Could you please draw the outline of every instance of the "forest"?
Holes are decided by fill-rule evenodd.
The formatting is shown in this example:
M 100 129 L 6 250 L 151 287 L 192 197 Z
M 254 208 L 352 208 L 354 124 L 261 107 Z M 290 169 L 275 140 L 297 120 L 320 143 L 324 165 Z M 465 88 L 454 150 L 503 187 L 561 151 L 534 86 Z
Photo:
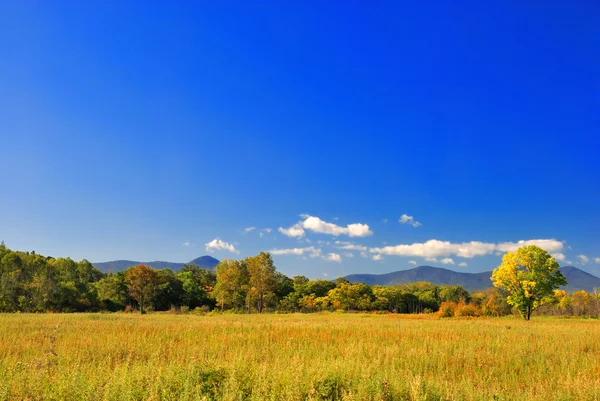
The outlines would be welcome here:
M 156 270 L 144 265 L 133 266 L 126 270 L 107 274 L 100 271 L 85 259 L 77 262 L 69 258 L 46 257 L 32 252 L 13 251 L 1 243 L 0 248 L 0 312 L 60 312 L 139 311 L 143 313 L 154 311 L 170 311 L 176 313 L 257 313 L 270 312 L 283 313 L 300 312 L 304 313 L 326 311 L 349 312 L 355 311 L 389 313 L 436 313 L 441 317 L 464 316 L 502 316 L 514 313 L 502 289 L 492 287 L 484 291 L 471 293 L 459 286 L 440 286 L 425 282 L 421 282 L 391 286 L 372 286 L 362 283 L 351 283 L 342 277 L 335 280 L 310 280 L 303 276 L 288 277 L 277 271 L 270 254 L 264 252 L 241 260 L 225 259 L 213 271 L 189 264 L 178 271 L 167 269 Z M 536 314 L 575 316 L 600 316 L 600 296 L 579 290 L 571 294 L 556 289 L 553 302 L 540 308 Z

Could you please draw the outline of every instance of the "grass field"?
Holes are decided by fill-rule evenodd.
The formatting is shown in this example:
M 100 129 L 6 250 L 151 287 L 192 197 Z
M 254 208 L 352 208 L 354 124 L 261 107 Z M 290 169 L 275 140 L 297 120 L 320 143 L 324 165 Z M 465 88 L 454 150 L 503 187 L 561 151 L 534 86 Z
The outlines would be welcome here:
M 207 316 L 154 314 L 142 316 L 134 314 L 15 314 L 0 316 L 0 400 L 211 400 L 324 400 L 600 400 L 600 320 L 586 320 L 538 318 L 530 322 L 509 318 L 461 320 L 416 316 L 336 314 L 290 315 L 225 315 Z

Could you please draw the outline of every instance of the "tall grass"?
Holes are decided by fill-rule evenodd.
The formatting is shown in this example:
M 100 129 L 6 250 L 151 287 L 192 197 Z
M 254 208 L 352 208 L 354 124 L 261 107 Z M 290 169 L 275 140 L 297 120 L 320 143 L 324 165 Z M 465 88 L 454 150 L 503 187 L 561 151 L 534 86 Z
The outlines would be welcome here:
M 321 314 L 309 315 L 226 315 L 206 316 L 155 314 L 141 316 L 132 314 L 53 314 L 37 315 L 0 315 L 0 400 L 387 400 L 600 400 L 600 320 L 541 318 L 528 322 L 512 318 L 460 320 L 390 315 Z

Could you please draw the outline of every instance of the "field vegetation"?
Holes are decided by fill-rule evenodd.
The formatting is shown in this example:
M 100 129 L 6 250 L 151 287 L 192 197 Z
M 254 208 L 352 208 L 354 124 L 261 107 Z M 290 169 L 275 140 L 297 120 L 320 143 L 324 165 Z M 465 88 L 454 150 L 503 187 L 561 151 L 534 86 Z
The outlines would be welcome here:
M 432 315 L 413 315 L 336 313 L 240 315 L 212 313 L 202 315 L 155 313 L 145 315 L 121 313 L 103 314 L 0 314 L 0 400 L 381 400 L 600 400 L 600 323 L 595 319 L 542 317 L 528 322 L 515 317 L 442 319 Z

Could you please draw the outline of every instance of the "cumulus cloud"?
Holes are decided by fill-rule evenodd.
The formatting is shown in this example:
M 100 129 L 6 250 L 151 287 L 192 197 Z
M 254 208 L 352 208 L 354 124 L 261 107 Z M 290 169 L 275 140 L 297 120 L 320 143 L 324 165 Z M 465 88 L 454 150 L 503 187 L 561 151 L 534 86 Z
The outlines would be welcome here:
M 566 258 L 564 254 L 560 253 L 554 253 L 550 255 L 556 260 L 560 261 L 564 261 Z
M 579 263 L 583 265 L 587 264 L 589 262 L 589 258 L 585 255 L 577 255 L 577 259 L 579 259 Z
M 300 215 L 304 220 L 299 222 L 288 228 L 279 227 L 279 232 L 290 237 L 300 237 L 304 236 L 306 230 L 311 231 L 316 233 L 327 234 L 335 236 L 344 235 L 351 237 L 363 237 L 372 235 L 373 233 L 367 224 L 355 223 L 346 225 L 345 227 L 324 221 L 317 217 L 308 215 Z
M 469 265 L 465 262 L 462 262 L 458 264 L 458 266 L 462 267 L 466 267 Z
M 206 250 L 210 252 L 210 251 L 225 250 L 234 253 L 239 254 L 239 252 L 234 246 L 234 245 L 228 243 L 217 238 L 205 244 Z
M 248 233 L 256 229 L 256 227 L 248 227 L 243 230 L 245 231 L 243 232 Z
M 455 264 L 454 260 L 451 258 L 444 258 L 439 261 L 443 264 L 453 264 L 451 265 Z
M 600 264 L 600 257 L 595 257 L 594 260 L 595 263 Z
M 342 259 L 341 255 L 334 253 L 329 253 L 325 259 L 325 260 L 334 262 L 341 263 L 342 261 Z
M 369 255 L 365 252 L 360 252 L 360 256 L 363 258 L 367 258 L 368 256 Z
M 354 256 L 354 254 L 350 252 L 344 252 L 343 255 L 344 256 L 348 258 L 353 258 Z
M 400 223 L 405 224 L 409 224 L 416 228 L 422 225 L 421 223 L 415 220 L 413 216 L 410 216 L 406 214 L 402 214 L 399 220 Z
M 408 263 L 412 265 L 417 265 L 417 262 L 413 260 L 409 260 Z
M 270 228 L 264 228 L 264 232 L 269 233 L 273 230 Z
M 295 237 L 300 238 L 304 236 L 305 232 L 303 228 L 298 224 L 296 224 L 286 229 L 281 227 L 277 230 L 284 235 L 288 236 L 289 237 Z
M 304 228 L 318 233 L 329 234 L 334 236 L 345 235 L 352 237 L 362 237 L 372 235 L 368 225 L 359 223 L 349 224 L 345 227 L 342 227 L 335 224 L 326 222 L 317 217 L 312 216 L 308 216 L 302 223 Z
M 531 245 L 536 245 L 545 250 L 552 253 L 559 253 L 563 247 L 563 242 L 553 239 L 522 240 L 517 242 L 505 242 L 497 244 L 475 241 L 460 243 L 454 243 L 432 239 L 423 243 L 403 244 L 392 246 L 379 247 L 369 248 L 370 252 L 376 254 L 396 255 L 414 257 L 422 257 L 429 261 L 429 258 L 433 258 L 455 256 L 465 258 L 488 255 L 498 252 L 502 252 L 513 251 L 522 246 Z
M 563 242 L 552 239 L 535 239 L 533 240 L 521 240 L 517 242 L 505 242 L 497 244 L 497 249 L 502 252 L 514 251 L 523 246 L 535 245 L 545 250 L 550 253 L 557 253 L 562 250 L 564 245 Z
M 184 248 L 185 247 L 189 247 L 190 246 L 190 242 L 187 241 L 183 243 Z
M 382 255 L 378 254 L 372 256 L 372 260 L 376 261 L 380 261 L 383 260 L 383 259 Z
M 437 262 L 438 260 L 437 258 L 433 257 L 427 257 L 426 256 L 425 261 L 430 262 Z

